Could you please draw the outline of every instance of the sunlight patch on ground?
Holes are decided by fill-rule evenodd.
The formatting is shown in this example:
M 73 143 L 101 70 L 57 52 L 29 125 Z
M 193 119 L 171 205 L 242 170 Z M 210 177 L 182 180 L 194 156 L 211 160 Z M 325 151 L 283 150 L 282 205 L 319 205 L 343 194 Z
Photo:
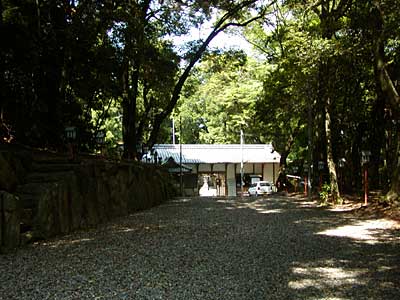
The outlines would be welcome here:
M 371 220 L 359 221 L 351 225 L 342 226 L 332 229 L 325 230 L 317 233 L 317 234 L 322 235 L 341 237 L 349 238 L 365 242 L 365 243 L 374 244 L 379 243 L 382 239 L 394 241 L 395 240 L 400 241 L 400 237 L 393 237 L 387 235 L 382 231 L 392 229 L 398 227 L 397 222 L 391 220 L 385 219 L 379 219 L 377 220 Z
M 90 242 L 94 240 L 93 238 L 82 238 L 78 239 L 75 239 L 71 240 L 65 239 L 41 243 L 41 245 L 45 246 L 49 246 L 51 248 L 57 248 L 62 246 L 75 244 L 84 243 Z
M 281 213 L 285 210 L 282 209 L 274 209 L 266 210 L 260 209 L 256 209 L 259 213 L 266 214 Z
M 250 209 L 254 210 L 259 213 L 266 214 L 281 213 L 285 210 L 281 209 L 268 209 L 268 205 L 262 200 L 259 200 L 254 202 L 248 203 L 241 203 L 237 205 L 235 205 L 235 208 L 242 209 Z
M 296 267 L 292 269 L 293 274 L 304 278 L 299 278 L 298 280 L 294 280 L 289 282 L 289 287 L 293 289 L 299 289 L 314 288 L 323 289 L 328 286 L 333 287 L 338 287 L 342 285 L 353 285 L 355 284 L 360 285 L 360 284 L 364 285 L 368 283 L 365 281 L 361 281 L 360 277 L 369 270 L 364 269 L 360 269 L 346 270 L 342 268 L 328 267 Z M 334 299 L 339 299 L 337 298 L 331 298 Z
M 119 231 L 122 232 L 131 232 L 135 230 L 132 228 L 123 228 Z
M 170 202 L 175 203 L 183 203 L 192 201 L 192 199 L 190 198 L 176 198 Z
M 227 198 L 229 199 L 218 199 L 217 202 L 220 203 L 226 203 L 231 204 L 235 203 L 235 199 L 231 199 Z
M 300 205 L 298 205 L 298 207 L 303 208 L 313 208 L 317 206 L 318 202 L 316 201 L 302 201 Z

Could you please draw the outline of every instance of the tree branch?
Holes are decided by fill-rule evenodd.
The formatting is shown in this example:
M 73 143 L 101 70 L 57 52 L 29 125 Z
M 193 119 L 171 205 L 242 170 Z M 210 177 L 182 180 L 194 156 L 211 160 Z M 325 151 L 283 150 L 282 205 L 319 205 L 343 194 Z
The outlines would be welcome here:
M 148 143 L 150 147 L 154 145 L 163 120 L 171 113 L 173 109 L 176 105 L 179 99 L 182 88 L 192 69 L 197 62 L 201 57 L 204 52 L 210 43 L 219 33 L 223 31 L 227 28 L 231 26 L 239 26 L 243 27 L 256 20 L 264 17 L 267 8 L 264 9 L 264 11 L 255 17 L 252 18 L 241 23 L 231 22 L 226 23 L 230 18 L 235 16 L 240 10 L 256 2 L 256 0 L 245 1 L 237 5 L 236 7 L 224 14 L 216 24 L 214 28 L 207 38 L 201 45 L 197 50 L 189 62 L 179 79 L 175 86 L 170 100 L 164 111 L 156 115 L 153 128 Z M 268 6 L 269 7 L 275 3 L 273 0 Z

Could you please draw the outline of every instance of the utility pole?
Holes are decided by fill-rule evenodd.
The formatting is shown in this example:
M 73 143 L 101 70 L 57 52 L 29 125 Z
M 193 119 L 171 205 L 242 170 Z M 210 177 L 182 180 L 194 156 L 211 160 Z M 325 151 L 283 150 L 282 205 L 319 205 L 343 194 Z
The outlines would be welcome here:
M 175 145 L 175 124 L 173 116 L 172 119 L 172 144 Z
M 240 131 L 240 136 L 241 158 L 241 167 L 240 171 L 241 177 L 241 197 L 243 197 L 243 169 L 244 165 L 243 158 L 243 152 L 244 136 L 242 128 Z
M 180 134 L 179 138 L 180 148 L 180 192 L 182 197 L 184 196 L 183 193 L 183 180 L 182 163 L 182 120 L 180 115 L 180 130 L 179 128 Z

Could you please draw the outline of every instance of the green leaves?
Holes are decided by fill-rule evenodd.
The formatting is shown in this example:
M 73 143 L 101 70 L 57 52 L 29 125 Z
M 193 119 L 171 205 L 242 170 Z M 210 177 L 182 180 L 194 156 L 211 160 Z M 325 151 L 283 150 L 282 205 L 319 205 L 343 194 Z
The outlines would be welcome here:
M 184 120 L 203 120 L 209 132 L 197 128 L 198 124 L 194 123 L 190 126 L 186 128 L 186 136 L 193 130 L 198 133 L 195 139 L 191 138 L 191 142 L 196 143 L 239 143 L 239 133 L 241 128 L 245 129 L 246 133 L 250 136 L 257 132 L 257 126 L 254 122 L 255 111 L 255 103 L 261 91 L 262 83 L 256 75 L 259 70 L 255 61 L 249 60 L 243 52 L 237 52 L 230 50 L 226 52 L 210 53 L 204 57 L 196 72 L 196 81 L 191 80 L 191 82 L 197 82 L 196 86 L 190 85 L 186 85 L 184 90 L 196 88 L 196 92 L 188 94 L 188 97 L 182 100 L 180 107 L 180 113 Z M 253 139 L 258 140 L 258 136 L 253 136 L 248 141 Z M 184 138 L 185 142 L 188 142 L 188 138 Z

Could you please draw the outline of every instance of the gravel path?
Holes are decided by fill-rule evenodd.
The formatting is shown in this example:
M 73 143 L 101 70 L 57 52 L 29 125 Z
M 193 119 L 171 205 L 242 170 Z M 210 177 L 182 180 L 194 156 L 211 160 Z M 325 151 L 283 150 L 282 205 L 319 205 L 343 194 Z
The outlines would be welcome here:
M 400 234 L 388 220 L 357 220 L 348 213 L 331 211 L 316 208 L 313 204 L 290 198 L 274 196 L 267 198 L 255 198 L 223 200 L 206 198 L 178 199 L 155 208 L 116 220 L 97 229 L 79 233 L 26 247 L 13 255 L 0 255 L 0 299 L 199 299 L 400 299 Z

